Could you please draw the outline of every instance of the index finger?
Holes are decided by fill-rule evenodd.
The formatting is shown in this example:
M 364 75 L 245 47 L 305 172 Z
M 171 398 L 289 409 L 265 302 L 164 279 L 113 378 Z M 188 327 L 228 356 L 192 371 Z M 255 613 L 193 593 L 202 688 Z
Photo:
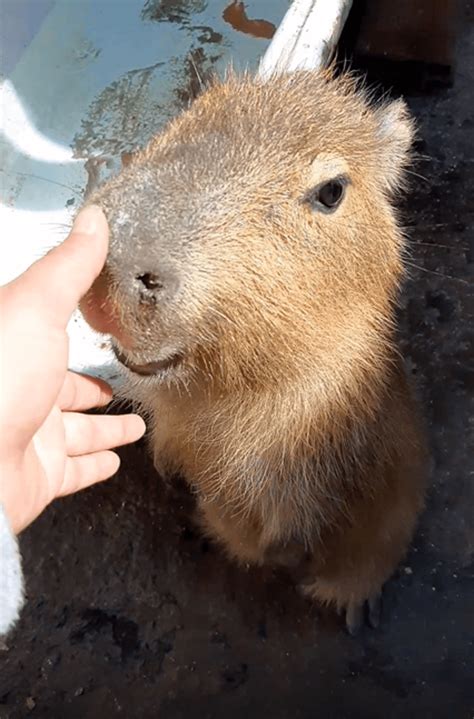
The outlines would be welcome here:
M 94 377 L 73 372 L 69 370 L 66 375 L 63 385 L 58 397 L 57 403 L 61 410 L 78 411 L 83 411 L 108 404 L 112 398 L 112 391 L 109 385 L 104 381 Z
M 56 327 L 65 328 L 73 311 L 99 274 L 105 262 L 108 248 L 108 225 L 104 214 L 98 206 L 90 205 L 79 212 L 69 235 L 62 244 L 56 247 L 35 263 L 23 274 L 11 283 L 10 287 L 17 293 L 24 294 L 23 298 L 29 306 L 33 306 L 40 314 L 52 317 Z

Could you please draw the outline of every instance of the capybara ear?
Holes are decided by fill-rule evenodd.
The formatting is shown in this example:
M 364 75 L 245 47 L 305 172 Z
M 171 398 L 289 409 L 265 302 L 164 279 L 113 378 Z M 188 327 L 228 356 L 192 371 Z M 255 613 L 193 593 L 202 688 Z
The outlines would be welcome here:
M 411 160 L 411 148 L 415 133 L 415 126 L 404 101 L 396 100 L 382 105 L 375 109 L 375 117 L 377 124 L 376 132 L 378 141 L 376 147 L 375 167 L 379 170 L 381 180 L 389 192 L 394 192 L 402 186 L 404 178 L 404 172 Z

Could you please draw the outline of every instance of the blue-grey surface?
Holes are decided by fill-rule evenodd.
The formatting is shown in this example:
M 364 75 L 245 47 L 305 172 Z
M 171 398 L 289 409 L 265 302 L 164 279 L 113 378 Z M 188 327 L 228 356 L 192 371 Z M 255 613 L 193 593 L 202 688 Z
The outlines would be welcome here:
M 212 69 L 221 74 L 231 62 L 236 68 L 253 68 L 269 42 L 234 31 L 222 18 L 224 4 L 219 0 L 188 2 L 168 2 L 135 0 L 21 0 L 2 0 L 2 46 L 4 50 L 4 70 L 37 129 L 50 139 L 73 149 L 78 157 L 86 159 L 96 155 L 118 156 L 122 152 L 144 144 L 163 124 L 183 107 L 185 95 L 193 74 Z M 48 180 L 71 185 L 78 194 L 84 189 L 87 177 L 82 164 L 72 172 L 69 167 L 35 163 L 19 156 L 8 145 L 1 150 L 7 155 L 8 183 L 17 183 L 16 172 L 24 172 L 36 177 L 26 177 L 11 201 L 16 207 L 42 210 L 63 207 L 72 194 L 67 188 L 48 184 Z M 254 0 L 249 6 L 248 12 L 278 24 L 288 6 L 288 0 Z
M 0 59 L 0 74 L 6 77 L 10 74 L 23 53 L 39 30 L 41 23 L 54 4 L 54 0 L 3 0 L 0 6 L 1 37 L 2 41 Z
M 0 133 L 0 219 L 5 232 L 0 242 L 0 283 L 10 280 L 65 236 L 73 213 L 82 201 L 85 192 L 118 168 L 123 154 L 141 146 L 189 102 L 199 85 L 212 73 L 222 74 L 231 63 L 237 69 L 253 69 L 269 41 L 235 31 L 223 18 L 225 3 L 219 0 L 2 0 L 0 7 L 2 63 L 10 94 L 16 97 L 15 105 L 2 94 L 1 126 L 8 125 L 8 132 Z M 88 372 L 114 380 L 115 362 L 103 341 L 92 333 L 77 314 L 70 324 L 70 368 Z M 248 14 L 278 24 L 289 5 L 288 0 L 254 0 L 246 5 Z M 56 146 L 45 149 L 37 139 L 28 140 L 30 130 Z M 19 119 L 16 103 L 20 104 L 23 117 Z

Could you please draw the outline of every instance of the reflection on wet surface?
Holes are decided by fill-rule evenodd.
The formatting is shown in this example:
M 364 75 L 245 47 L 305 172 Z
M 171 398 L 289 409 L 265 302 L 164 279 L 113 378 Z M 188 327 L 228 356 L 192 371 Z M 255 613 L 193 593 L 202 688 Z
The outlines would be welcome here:
M 249 19 L 249 3 L 233 2 L 222 9 L 223 3 L 216 0 L 147 0 L 141 11 L 141 21 L 156 28 L 157 51 L 164 33 L 187 33 L 189 51 L 181 56 L 173 56 L 168 60 L 130 69 L 116 78 L 95 96 L 81 120 L 81 124 L 72 141 L 75 157 L 84 158 L 87 162 L 85 167 L 88 177 L 86 190 L 88 194 L 110 175 L 110 170 L 123 166 L 123 158 L 145 145 L 170 119 L 187 106 L 203 89 L 213 75 L 220 74 L 227 64 L 229 53 L 229 41 L 220 29 L 230 27 L 228 35 L 242 38 L 242 33 L 257 40 L 244 40 L 256 44 L 254 52 L 258 55 L 266 49 L 262 40 L 269 40 L 275 32 L 275 23 L 262 19 Z M 280 1 L 272 5 L 272 13 L 282 17 L 287 3 Z M 257 3 L 252 12 L 257 13 L 263 3 Z M 96 171 L 100 164 L 100 174 Z
M 178 23 L 182 25 L 188 22 L 194 14 L 198 14 L 205 10 L 208 3 L 206 0 L 147 0 L 142 12 L 142 18 L 146 20 L 159 22 L 164 21 Z
M 132 151 L 136 146 L 137 138 L 157 132 L 156 119 L 162 110 L 159 101 L 151 102 L 150 94 L 153 83 L 157 82 L 163 63 L 160 62 L 148 67 L 131 70 L 112 82 L 94 99 L 81 123 L 81 127 L 73 142 L 76 157 L 93 157 L 98 155 L 117 156 L 124 151 Z

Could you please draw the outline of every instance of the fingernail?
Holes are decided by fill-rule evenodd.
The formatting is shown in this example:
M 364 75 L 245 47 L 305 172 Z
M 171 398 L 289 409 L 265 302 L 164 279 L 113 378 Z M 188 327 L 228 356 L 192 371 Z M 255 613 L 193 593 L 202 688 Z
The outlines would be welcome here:
M 85 234 L 95 234 L 99 228 L 100 224 L 104 222 L 104 215 L 100 207 L 96 205 L 89 205 L 82 209 L 77 216 L 73 225 L 73 231 Z

